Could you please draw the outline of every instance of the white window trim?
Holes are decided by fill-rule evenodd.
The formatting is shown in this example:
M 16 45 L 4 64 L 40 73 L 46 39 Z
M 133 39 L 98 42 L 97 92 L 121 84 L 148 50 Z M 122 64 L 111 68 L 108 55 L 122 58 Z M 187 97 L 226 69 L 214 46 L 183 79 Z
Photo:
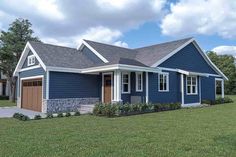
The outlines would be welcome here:
M 136 72 L 136 78 L 135 76 L 136 82 L 136 92 L 142 92 L 143 90 L 143 73 L 141 72 Z M 139 83 L 138 79 L 138 75 L 141 75 L 141 89 L 138 89 L 138 83 Z
M 161 92 L 169 92 L 169 73 L 165 72 L 161 72 L 163 73 L 158 73 L 158 91 Z M 160 90 L 160 75 L 166 75 L 167 77 L 167 83 L 166 81 L 167 89 L 165 90 Z
M 130 94 L 130 83 L 131 85 L 130 80 L 130 72 L 122 72 L 122 94 Z M 123 81 L 123 77 L 124 75 L 128 75 L 128 92 L 125 92 L 123 86 L 124 82 Z
M 198 95 L 198 77 L 196 76 L 186 76 L 186 95 Z M 192 78 L 195 77 L 196 79 L 196 93 L 192 93 Z M 190 93 L 188 93 L 188 89 L 187 78 L 190 77 L 191 77 L 191 83 L 190 88 L 191 86 L 190 90 Z
M 35 55 L 31 55 L 27 57 L 27 65 L 30 66 L 35 65 L 36 61 L 35 63 Z

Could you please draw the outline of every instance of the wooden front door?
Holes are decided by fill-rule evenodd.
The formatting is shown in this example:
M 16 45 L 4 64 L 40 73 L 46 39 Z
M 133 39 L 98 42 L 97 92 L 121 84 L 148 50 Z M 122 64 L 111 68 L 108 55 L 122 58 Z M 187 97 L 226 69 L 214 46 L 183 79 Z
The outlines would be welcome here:
M 42 79 L 34 79 L 32 80 L 26 80 L 22 81 L 22 89 L 21 102 L 21 106 L 22 108 L 31 110 L 41 112 L 42 110 Z
M 104 75 L 104 103 L 110 103 L 111 101 L 111 85 L 112 87 L 111 75 L 109 74 L 110 75 L 106 74 L 108 75 Z

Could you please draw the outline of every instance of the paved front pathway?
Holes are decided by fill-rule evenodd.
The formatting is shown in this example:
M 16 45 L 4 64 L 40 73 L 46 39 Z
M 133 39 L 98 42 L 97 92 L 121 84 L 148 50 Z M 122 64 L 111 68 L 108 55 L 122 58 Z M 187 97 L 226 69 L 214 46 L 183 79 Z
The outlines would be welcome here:
M 46 115 L 46 114 L 39 112 L 37 112 L 29 110 L 19 108 L 15 106 L 13 107 L 0 107 L 0 118 L 8 118 L 12 117 L 14 113 L 21 113 L 28 116 L 28 117 L 32 119 L 32 117 L 33 119 L 35 115 L 42 115 L 40 116 L 45 117 Z

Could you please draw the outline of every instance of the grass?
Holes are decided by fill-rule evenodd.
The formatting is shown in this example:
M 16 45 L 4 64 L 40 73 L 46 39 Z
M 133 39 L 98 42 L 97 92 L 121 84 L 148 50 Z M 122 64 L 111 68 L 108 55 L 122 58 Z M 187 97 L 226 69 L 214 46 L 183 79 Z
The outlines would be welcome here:
M 90 116 L 89 115 L 76 117 L 71 117 L 50 119 L 35 121 L 22 122 L 15 119 L 0 119 L 0 156 L 14 156 L 19 157 L 32 156 L 36 157 L 41 156 L 94 156 L 94 157 L 101 156 L 133 156 L 137 157 L 141 156 L 192 157 L 212 157 L 223 156 L 232 157 L 236 156 L 236 96 L 232 96 L 235 102 L 230 104 L 218 105 L 204 108 L 186 109 L 141 115 L 116 118 L 109 118 Z
M 14 103 L 8 100 L 0 100 L 0 107 L 5 107 L 16 106 L 16 103 Z

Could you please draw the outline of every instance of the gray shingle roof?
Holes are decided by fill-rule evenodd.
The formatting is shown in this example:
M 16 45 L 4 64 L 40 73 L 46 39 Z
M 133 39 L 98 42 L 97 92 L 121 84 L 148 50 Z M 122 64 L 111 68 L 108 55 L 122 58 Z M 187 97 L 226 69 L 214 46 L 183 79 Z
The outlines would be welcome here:
M 141 48 L 135 49 L 137 52 L 136 58 L 135 59 L 143 63 L 148 66 L 151 66 L 176 49 L 181 46 L 192 38 L 186 38 L 184 39 L 179 40 L 163 43 L 154 45 Z
M 106 63 L 98 63 L 93 61 L 89 56 L 82 52 L 74 48 L 71 48 L 46 44 L 38 42 L 29 42 L 35 50 L 46 66 L 62 67 L 69 68 L 75 68 L 79 69 L 98 66 L 104 65 L 117 64 L 123 64 L 141 66 L 150 66 L 170 53 L 191 39 L 190 38 L 183 39 L 159 44 L 135 49 L 131 49 L 100 43 L 92 41 L 86 40 L 85 41 L 99 53 L 110 62 Z
M 39 42 L 33 42 L 31 41 L 30 43 L 41 59 L 46 66 L 62 67 L 69 68 L 78 68 L 78 69 L 90 67 L 95 66 L 94 62 L 81 52 L 76 49 L 72 48 L 65 47 L 46 44 Z

